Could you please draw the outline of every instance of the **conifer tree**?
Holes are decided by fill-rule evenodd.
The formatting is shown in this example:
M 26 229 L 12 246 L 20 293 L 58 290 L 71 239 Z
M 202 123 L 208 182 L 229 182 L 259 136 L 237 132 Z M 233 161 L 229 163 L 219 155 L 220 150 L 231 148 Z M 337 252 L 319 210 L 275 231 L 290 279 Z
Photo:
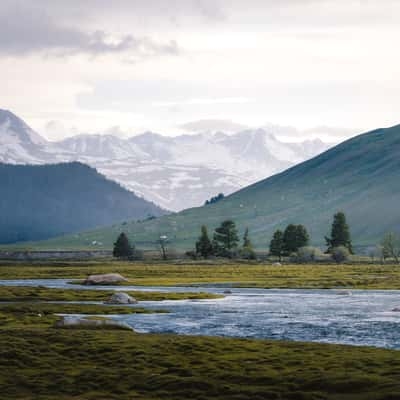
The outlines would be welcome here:
M 271 255 L 279 257 L 279 261 L 281 261 L 282 256 L 284 252 L 284 248 L 283 233 L 281 230 L 276 230 L 270 243 L 269 250 L 270 248 L 270 253 Z
M 217 228 L 215 230 L 213 238 L 213 248 L 217 251 L 217 255 L 228 257 L 232 257 L 234 250 L 236 250 L 238 245 L 239 239 L 235 223 L 231 220 L 226 220 Z
M 308 245 L 309 241 L 309 237 L 308 233 L 306 229 L 303 225 L 299 225 L 289 224 L 283 234 L 284 249 L 285 253 L 289 255 L 298 251 L 299 248 L 303 247 Z
M 310 240 L 309 235 L 306 229 L 303 225 L 297 225 L 296 228 L 296 245 L 297 249 L 296 251 L 302 247 L 308 246 Z
M 250 247 L 252 247 L 251 240 L 250 242 L 249 236 L 249 232 L 248 228 L 246 228 L 243 238 L 243 248 Z
M 297 251 L 297 230 L 296 225 L 292 224 L 289 224 L 286 228 L 283 234 L 283 241 L 284 249 L 285 253 L 289 255 Z
M 247 227 L 246 229 L 243 238 L 243 243 L 242 248 L 240 252 L 242 257 L 246 259 L 255 259 L 256 255 L 254 251 L 253 246 L 249 237 L 249 231 Z
M 123 231 L 118 237 L 116 242 L 114 244 L 113 252 L 113 256 L 119 258 L 129 258 L 133 256 L 133 248 L 130 244 L 128 239 L 125 233 Z
M 213 247 L 208 235 L 207 227 L 204 224 L 201 228 L 201 234 L 197 242 L 196 243 L 196 253 L 200 254 L 202 257 L 207 258 L 212 255 L 213 255 Z
M 333 248 L 337 247 L 342 246 L 346 247 L 351 254 L 353 254 L 352 244 L 351 239 L 350 230 L 348 225 L 346 221 L 346 217 L 343 212 L 339 212 L 334 215 L 334 219 L 332 225 L 330 238 L 326 237 L 325 238 L 328 249 L 327 250 L 328 253 L 331 253 Z

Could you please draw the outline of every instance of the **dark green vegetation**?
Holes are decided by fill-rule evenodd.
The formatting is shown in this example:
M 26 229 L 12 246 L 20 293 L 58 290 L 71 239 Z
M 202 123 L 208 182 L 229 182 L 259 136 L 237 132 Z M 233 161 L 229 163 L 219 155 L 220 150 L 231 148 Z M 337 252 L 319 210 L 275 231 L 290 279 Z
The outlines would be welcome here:
M 38 312 L 43 310 L 43 306 L 3 305 L 0 309 L 0 375 L 1 399 L 81 400 L 192 399 L 263 400 L 267 399 L 338 400 L 394 400 L 400 396 L 400 352 L 380 349 L 273 341 L 166 335 L 138 334 L 126 330 L 90 329 L 86 326 L 73 329 L 61 329 L 53 327 L 56 317 L 46 312 L 39 317 Z M 62 305 L 51 305 L 53 309 L 62 312 Z
M 0 279 L 57 278 L 71 278 L 84 279 L 87 275 L 114 272 L 119 273 L 129 279 L 131 285 L 152 285 L 156 286 L 171 285 L 190 285 L 196 283 L 230 283 L 236 286 L 270 288 L 333 288 L 342 287 L 358 289 L 400 289 L 400 269 L 394 265 L 320 265 L 316 264 L 288 265 L 276 266 L 245 262 L 240 263 L 236 261 L 222 264 L 210 262 L 201 262 L 197 261 L 192 263 L 176 264 L 171 263 L 157 264 L 112 262 L 84 263 L 55 263 L 32 265 L 17 264 L 13 263 L 0 265 Z
M 0 243 L 9 243 L 19 241 L 45 239 L 54 236 L 107 225 L 121 221 L 143 218 L 149 215 L 160 215 L 164 212 L 153 204 L 142 199 L 101 175 L 96 170 L 78 162 L 39 166 L 0 164 L 0 185 L 1 189 L 0 212 L 1 225 L 0 236 Z M 83 239 L 82 245 L 92 244 Z
M 133 248 L 124 232 L 122 232 L 118 237 L 115 243 L 114 244 L 113 252 L 113 256 L 117 258 L 128 259 L 132 257 L 133 256 L 134 248 Z
M 341 246 L 346 248 L 352 254 L 353 252 L 349 226 L 346 221 L 346 217 L 343 212 L 339 212 L 334 215 L 334 219 L 332 225 L 331 232 L 331 236 L 325 238 L 328 249 L 328 252 L 332 252 L 333 249 Z
M 13 301 L 86 301 L 99 301 L 103 302 L 108 300 L 115 291 L 107 290 L 86 290 L 60 289 L 40 287 L 0 286 L 0 302 Z M 173 300 L 196 299 L 209 299 L 223 297 L 217 295 L 206 293 L 171 293 L 155 292 L 129 291 L 129 294 L 139 301 L 152 301 Z
M 197 238 L 201 225 L 206 225 L 211 231 L 224 220 L 231 219 L 235 221 L 241 235 L 247 226 L 253 238 L 253 245 L 258 248 L 266 248 L 276 229 L 282 229 L 291 223 L 306 225 L 314 245 L 325 245 L 323 237 L 328 235 L 332 216 L 335 212 L 342 211 L 346 213 L 352 232 L 354 246 L 373 245 L 379 243 L 385 233 L 391 231 L 398 232 L 400 224 L 399 204 L 400 200 L 400 125 L 386 129 L 379 129 L 359 136 L 349 140 L 310 160 L 300 164 L 284 172 L 257 183 L 222 199 L 216 203 L 202 207 L 191 209 L 146 222 L 131 222 L 124 226 L 98 229 L 78 236 L 70 236 L 39 244 L 44 248 L 78 248 L 94 241 L 100 241 L 110 248 L 117 234 L 123 230 L 138 247 L 152 248 L 159 234 L 165 234 L 169 238 L 170 246 L 181 249 L 191 249 Z

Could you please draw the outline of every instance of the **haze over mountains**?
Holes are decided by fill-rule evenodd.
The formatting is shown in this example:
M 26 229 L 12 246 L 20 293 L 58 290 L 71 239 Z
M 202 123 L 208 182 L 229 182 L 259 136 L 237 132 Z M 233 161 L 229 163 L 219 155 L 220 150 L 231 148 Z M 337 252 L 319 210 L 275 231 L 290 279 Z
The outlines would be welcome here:
M 317 139 L 291 143 L 286 143 L 279 140 L 266 129 L 246 129 L 230 135 L 222 132 L 210 132 L 169 137 L 149 132 L 126 139 L 111 135 L 79 135 L 56 142 L 47 141 L 35 132 L 24 122 L 11 112 L 0 109 L 0 162 L 16 164 L 41 164 L 70 161 L 79 161 L 95 167 L 98 171 L 139 195 L 167 209 L 176 210 L 202 205 L 207 199 L 221 192 L 228 194 L 316 155 L 327 149 L 329 145 Z
M 159 234 L 167 235 L 170 241 L 170 246 L 181 249 L 193 248 L 202 224 L 206 224 L 211 232 L 224 219 L 234 219 L 242 233 L 247 226 L 253 241 L 257 248 L 266 248 L 274 231 L 278 228 L 283 228 L 290 223 L 304 224 L 310 232 L 313 244 L 324 246 L 324 236 L 328 234 L 333 214 L 340 210 L 346 213 L 353 237 L 355 247 L 375 245 L 379 243 L 386 232 L 400 232 L 400 216 L 399 212 L 400 196 L 400 125 L 391 128 L 375 130 L 348 140 L 314 158 L 241 190 L 214 204 L 188 210 L 140 223 L 132 222 L 123 226 L 101 229 L 48 243 L 50 247 L 54 245 L 82 246 L 94 240 L 102 241 L 107 246 L 111 246 L 112 241 L 120 231 L 124 230 L 137 245 L 145 247 L 154 247 Z

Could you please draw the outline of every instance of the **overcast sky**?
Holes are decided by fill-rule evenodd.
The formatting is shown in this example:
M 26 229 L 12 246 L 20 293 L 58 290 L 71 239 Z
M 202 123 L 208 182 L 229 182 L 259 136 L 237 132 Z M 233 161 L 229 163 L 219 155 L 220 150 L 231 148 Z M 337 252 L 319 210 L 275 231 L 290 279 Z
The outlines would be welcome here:
M 181 125 L 200 120 L 230 120 L 239 126 L 263 126 L 270 123 L 296 127 L 311 135 L 315 126 L 339 127 L 329 131 L 331 135 L 347 135 L 353 130 L 366 130 L 400 123 L 400 53 L 397 46 L 400 36 L 400 0 L 107 0 L 0 0 L 0 71 L 2 83 L 0 94 L 0 108 L 9 109 L 25 119 L 33 127 L 53 140 L 72 133 L 110 131 L 125 134 L 151 130 L 166 134 L 175 134 L 182 130 Z M 201 127 L 207 127 L 207 121 L 202 121 Z

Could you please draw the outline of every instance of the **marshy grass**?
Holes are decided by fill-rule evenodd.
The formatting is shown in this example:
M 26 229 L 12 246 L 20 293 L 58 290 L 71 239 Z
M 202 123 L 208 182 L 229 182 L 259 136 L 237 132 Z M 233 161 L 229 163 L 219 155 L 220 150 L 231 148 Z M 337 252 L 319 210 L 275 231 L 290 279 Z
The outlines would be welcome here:
M 51 278 L 83 279 L 91 274 L 99 274 L 112 272 L 119 273 L 129 279 L 128 285 L 146 285 L 163 286 L 186 285 L 210 283 L 230 283 L 234 286 L 268 288 L 305 288 L 309 289 L 322 288 L 379 289 L 400 289 L 400 269 L 398 265 L 362 265 L 308 264 L 275 266 L 270 264 L 240 263 L 231 262 L 223 263 L 165 263 L 120 262 L 116 261 L 101 261 L 97 262 L 51 262 L 30 264 L 22 263 L 6 263 L 0 264 L 0 279 L 23 279 L 34 278 L 38 279 Z
M 333 345 L 262 340 L 253 340 L 169 335 L 139 334 L 125 330 L 80 328 L 60 329 L 53 327 L 55 316 L 51 313 L 66 311 L 68 306 L 58 304 L 46 305 L 46 310 L 39 304 L 25 306 L 21 305 L 1 305 L 0 310 L 0 397 L 5 399 L 78 400 L 110 399 L 121 400 L 144 399 L 204 400 L 209 399 L 243 400 L 288 399 L 317 400 L 394 400 L 400 397 L 400 352 L 391 350 Z M 45 313 L 40 317 L 36 314 Z

